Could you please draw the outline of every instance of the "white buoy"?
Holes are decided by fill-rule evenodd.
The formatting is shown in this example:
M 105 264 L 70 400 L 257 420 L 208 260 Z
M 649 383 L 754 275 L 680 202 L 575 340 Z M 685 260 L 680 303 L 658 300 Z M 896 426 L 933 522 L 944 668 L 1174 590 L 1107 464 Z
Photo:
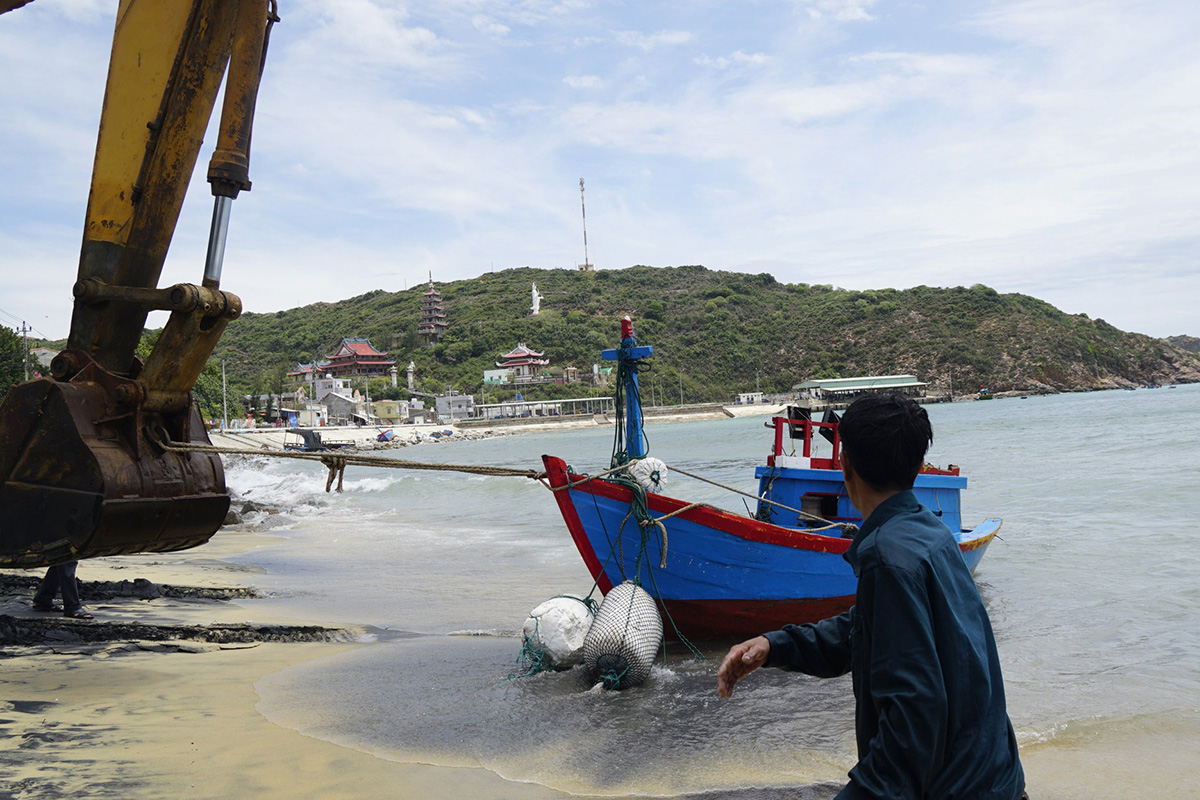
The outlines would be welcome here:
M 642 684 L 649 675 L 655 658 L 663 643 L 663 626 L 655 601 L 644 589 L 629 580 L 611 589 L 596 614 L 583 646 L 583 661 L 593 684 L 600 681 L 606 689 L 622 689 Z
M 661 493 L 665 488 L 668 476 L 668 467 L 662 460 L 655 457 L 646 457 L 633 464 L 629 469 L 629 475 L 648 493 Z
M 545 666 L 558 670 L 565 670 L 581 662 L 584 641 L 592 623 L 593 615 L 591 608 L 581 598 L 570 596 L 559 596 L 546 601 L 532 610 L 523 625 L 522 631 L 526 649 L 540 654 Z

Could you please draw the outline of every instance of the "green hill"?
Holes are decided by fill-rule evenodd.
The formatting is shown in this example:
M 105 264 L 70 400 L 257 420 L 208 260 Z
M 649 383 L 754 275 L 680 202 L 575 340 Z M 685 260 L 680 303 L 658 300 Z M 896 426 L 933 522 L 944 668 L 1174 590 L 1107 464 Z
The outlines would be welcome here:
M 700 266 L 639 267 L 591 272 L 523 268 L 491 273 L 473 279 L 439 284 L 450 325 L 442 344 L 420 347 L 416 334 L 424 285 L 399 292 L 377 291 L 336 303 L 320 303 L 271 314 L 247 313 L 229 326 L 213 358 L 226 360 L 232 384 L 244 390 L 273 388 L 285 371 L 333 352 L 342 337 L 365 336 L 403 367 L 414 360 L 419 381 L 427 392 L 451 386 L 466 392 L 479 391 L 483 371 L 519 342 L 545 352 L 553 367 L 574 366 L 589 372 L 601 349 L 616 346 L 620 316 L 634 317 L 639 342 L 655 346 L 654 370 L 643 379 L 674 403 L 682 390 L 685 402 L 728 401 L 739 391 L 781 392 L 808 378 L 911 372 L 941 392 L 953 385 L 957 394 L 985 385 L 996 391 L 1081 390 L 1137 384 L 1200 380 L 1200 357 L 1167 341 L 1121 331 L 1101 320 L 1067 314 L 1032 296 L 999 293 L 985 286 L 848 291 L 822 285 L 781 284 L 770 275 L 712 271 Z M 530 287 L 534 280 L 544 297 L 538 317 L 530 316 Z

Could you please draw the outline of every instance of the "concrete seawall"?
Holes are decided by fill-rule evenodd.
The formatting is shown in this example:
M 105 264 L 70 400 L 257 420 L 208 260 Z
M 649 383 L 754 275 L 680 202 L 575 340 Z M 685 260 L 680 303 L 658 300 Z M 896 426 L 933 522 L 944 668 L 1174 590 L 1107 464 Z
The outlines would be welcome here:
M 380 430 L 391 430 L 398 443 L 412 444 L 429 439 L 430 434 L 447 430 L 467 438 L 475 438 L 492 433 L 498 434 L 613 425 L 612 416 L 580 414 L 558 416 L 460 420 L 452 424 L 429 424 L 386 426 L 330 426 L 317 428 L 326 444 L 351 446 L 360 449 L 382 449 L 391 445 L 376 441 Z M 783 406 L 763 404 L 743 406 L 714 404 L 649 407 L 643 409 L 646 424 L 708 419 L 722 419 L 756 415 L 782 414 Z M 259 427 L 209 431 L 213 445 L 233 449 L 260 450 L 283 450 L 285 445 L 300 446 L 303 440 L 287 428 Z

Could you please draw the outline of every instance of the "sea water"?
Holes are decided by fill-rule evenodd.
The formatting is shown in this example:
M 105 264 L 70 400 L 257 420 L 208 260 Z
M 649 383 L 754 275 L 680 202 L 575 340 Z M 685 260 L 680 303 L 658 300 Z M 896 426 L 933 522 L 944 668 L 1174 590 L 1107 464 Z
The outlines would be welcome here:
M 618 694 L 584 686 L 577 671 L 518 678 L 519 627 L 532 607 L 557 594 L 587 595 L 594 588 L 548 490 L 534 480 L 348 467 L 344 494 L 324 494 L 325 470 L 319 464 L 264 460 L 231 465 L 228 481 L 238 495 L 287 508 L 275 520 L 274 542 L 240 559 L 264 570 L 258 583 L 268 596 L 247 606 L 265 613 L 368 626 L 373 645 L 291 668 L 259 682 L 260 710 L 268 719 L 307 734 L 395 760 L 488 768 L 507 778 L 581 794 L 643 797 L 739 792 L 750 787 L 806 787 L 809 796 L 830 796 L 855 759 L 850 679 L 820 680 L 764 669 L 743 681 L 732 701 L 717 700 L 714 673 L 728 643 L 705 643 L 700 661 L 683 647 L 671 647 L 646 685 Z M 1200 779 L 1200 473 L 1200 385 L 1170 389 L 1101 392 L 929 406 L 936 437 L 928 461 L 961 466 L 970 483 L 963 496 L 963 523 L 1001 516 L 1005 523 L 975 575 L 998 638 L 1012 719 L 1039 798 L 1192 796 Z M 648 425 L 651 453 L 671 465 L 753 494 L 753 467 L 764 461 L 773 440 L 764 417 Z M 425 445 L 391 454 L 421 461 L 540 469 L 543 452 L 563 457 L 580 472 L 596 472 L 608 466 L 612 431 L 598 428 Z M 754 500 L 675 474 L 666 488 L 671 495 L 744 513 Z M 767 789 L 753 796 L 796 797 L 796 790 Z

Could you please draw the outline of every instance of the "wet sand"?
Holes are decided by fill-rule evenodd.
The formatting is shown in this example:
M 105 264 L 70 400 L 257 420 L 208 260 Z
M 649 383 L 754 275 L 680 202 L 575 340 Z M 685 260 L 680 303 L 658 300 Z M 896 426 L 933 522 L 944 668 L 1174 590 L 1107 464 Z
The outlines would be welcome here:
M 5 690 L 0 705 L 0 796 L 15 798 L 228 798 L 232 797 L 325 798 L 403 797 L 424 798 L 562 798 L 562 793 L 511 783 L 483 769 L 456 769 L 395 762 L 313 739 L 269 723 L 256 710 L 255 681 L 290 665 L 366 645 L 355 643 L 362 631 L 325 627 L 312 620 L 256 619 L 240 601 L 182 595 L 143 599 L 127 595 L 88 600 L 119 582 L 143 578 L 174 587 L 240 590 L 253 587 L 254 572 L 219 559 L 262 544 L 261 533 L 219 533 L 208 546 L 184 553 L 88 560 L 79 566 L 83 596 L 96 621 L 87 624 L 33 611 L 21 587 L 33 584 L 42 571 L 0 570 L 5 593 L 0 599 L 0 662 Z M 318 642 L 291 641 L 297 632 L 315 631 Z
M 257 710 L 256 682 L 289 666 L 369 645 L 369 631 L 289 618 L 260 619 L 253 611 L 255 570 L 223 559 L 275 541 L 268 533 L 224 529 L 206 546 L 180 553 L 93 559 L 79 564 L 82 598 L 96 620 L 80 622 L 31 610 L 30 595 L 43 570 L 0 570 L 0 668 L 3 679 L 0 719 L 0 797 L 27 800 L 69 797 L 132 800 L 160 798 L 375 798 L 563 800 L 580 797 L 537 785 L 511 782 L 483 768 L 448 767 L 395 761 L 312 738 L 268 722 Z M 834 787 L 811 790 L 753 789 L 692 797 L 767 800 L 829 798 Z
M 87 624 L 32 611 L 28 593 L 42 571 L 0 570 L 0 652 L 5 690 L 0 705 L 0 773 L 5 777 L 0 796 L 24 799 L 69 797 L 141 799 L 258 797 L 275 798 L 451 798 L 561 800 L 574 796 L 537 785 L 513 783 L 487 770 L 397 762 L 308 737 L 269 722 L 257 712 L 256 682 L 291 665 L 364 646 L 365 630 L 324 625 L 318 620 L 252 618 L 255 570 L 222 559 L 274 541 L 269 533 L 225 530 L 202 548 L 182 553 L 88 560 L 79 566 L 84 597 L 96 620 Z M 838 787 L 826 785 L 806 788 L 770 788 L 700 794 L 691 797 L 769 800 L 830 798 Z M 1040 769 L 1049 769 L 1055 796 L 1072 796 L 1053 753 L 1042 759 L 1033 747 L 1025 763 L 1035 786 Z M 136 596 L 156 593 L 149 581 L 163 594 L 150 600 Z

